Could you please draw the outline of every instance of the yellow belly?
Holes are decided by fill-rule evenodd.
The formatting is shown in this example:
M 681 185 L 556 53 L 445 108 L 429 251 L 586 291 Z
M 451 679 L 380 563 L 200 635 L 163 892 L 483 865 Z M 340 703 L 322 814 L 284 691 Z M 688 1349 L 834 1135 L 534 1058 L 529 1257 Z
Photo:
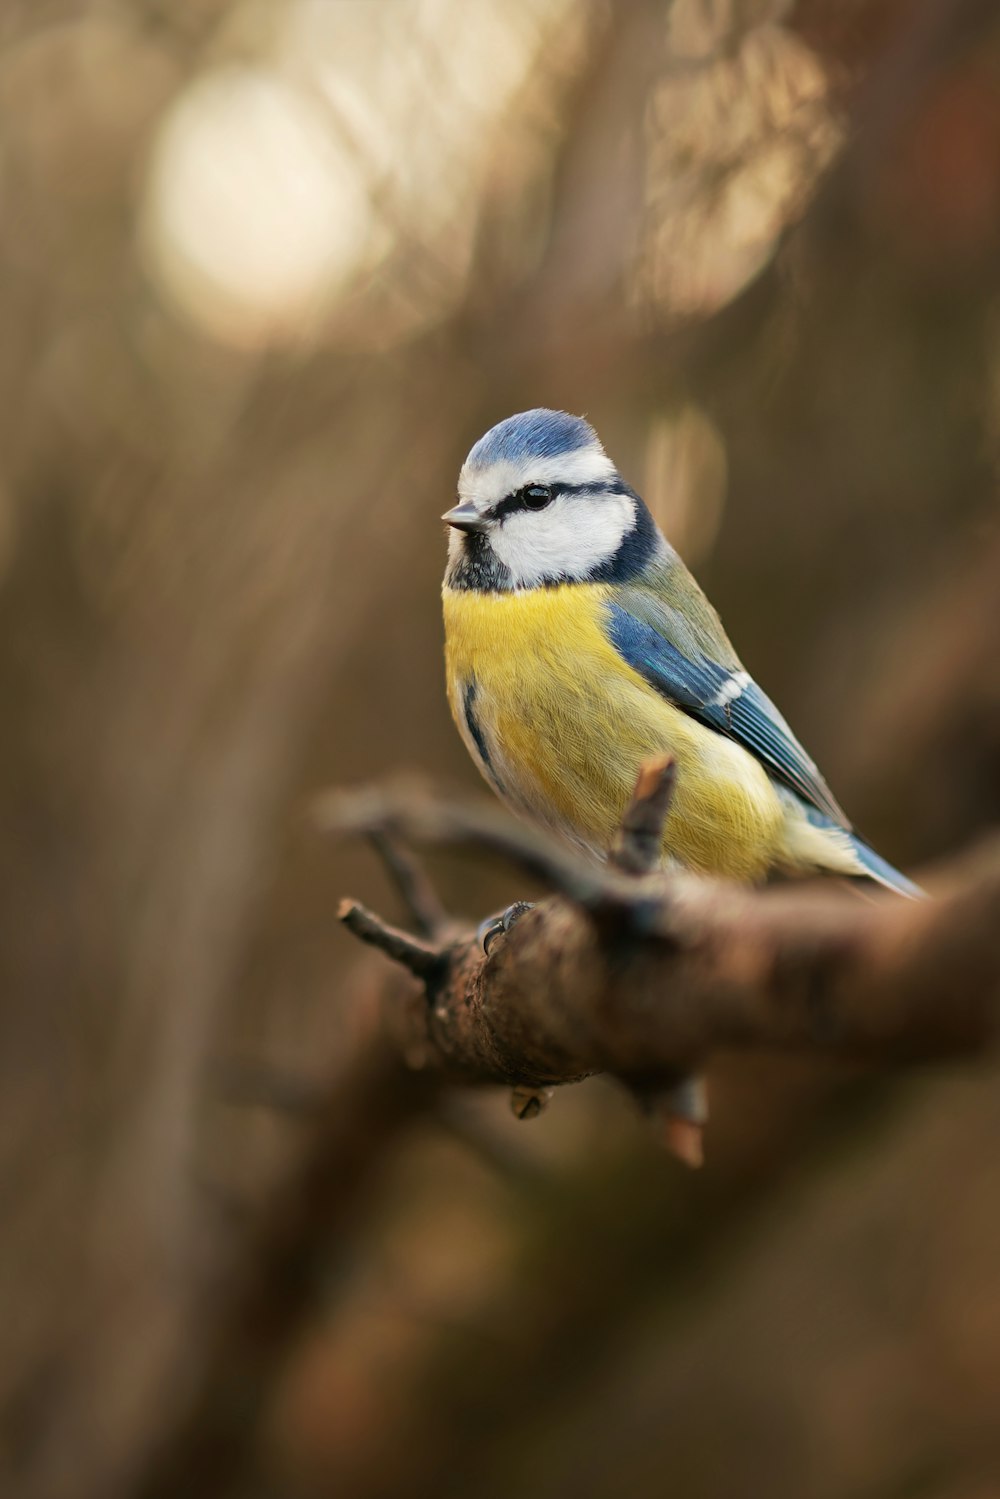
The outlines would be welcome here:
M 642 761 L 668 751 L 678 761 L 677 791 L 665 831 L 664 854 L 691 868 L 747 880 L 760 879 L 782 857 L 785 810 L 769 778 L 754 757 L 664 701 L 618 654 L 601 629 L 603 607 L 611 592 L 602 585 L 577 585 L 520 592 L 488 594 L 444 589 L 448 692 L 453 714 L 471 753 L 499 790 L 517 809 L 602 855 L 610 847 Z M 480 744 L 467 719 L 464 696 L 473 681 L 475 726 Z

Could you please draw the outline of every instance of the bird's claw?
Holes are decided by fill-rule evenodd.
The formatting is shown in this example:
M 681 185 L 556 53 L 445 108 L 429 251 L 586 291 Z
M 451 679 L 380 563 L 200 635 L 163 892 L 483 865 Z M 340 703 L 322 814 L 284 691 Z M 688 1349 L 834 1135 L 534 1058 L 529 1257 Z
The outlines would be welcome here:
M 527 911 L 531 909 L 535 903 L 521 900 L 512 903 L 503 912 L 485 919 L 477 928 L 477 937 L 484 952 L 488 957 L 493 942 L 499 937 L 507 934 L 516 921 Z

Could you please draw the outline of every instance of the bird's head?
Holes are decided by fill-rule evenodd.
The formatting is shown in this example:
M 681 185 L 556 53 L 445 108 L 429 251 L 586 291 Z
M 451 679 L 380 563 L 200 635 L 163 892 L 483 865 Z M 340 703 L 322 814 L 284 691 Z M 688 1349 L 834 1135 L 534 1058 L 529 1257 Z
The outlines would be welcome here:
M 548 409 L 535 409 L 509 417 L 492 428 L 473 446 L 460 472 L 457 504 L 442 517 L 452 529 L 446 582 L 452 587 L 489 591 L 521 589 L 571 582 L 608 581 L 636 575 L 663 542 L 643 502 L 623 481 L 590 424 L 582 418 Z

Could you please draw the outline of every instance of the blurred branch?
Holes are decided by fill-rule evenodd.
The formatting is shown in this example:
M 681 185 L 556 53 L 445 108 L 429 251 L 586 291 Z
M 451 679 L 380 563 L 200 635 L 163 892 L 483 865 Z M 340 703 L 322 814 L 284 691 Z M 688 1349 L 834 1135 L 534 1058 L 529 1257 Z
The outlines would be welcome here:
M 676 764 L 671 756 L 648 761 L 641 767 L 633 796 L 622 819 L 619 835 L 611 856 L 612 865 L 626 874 L 638 875 L 653 872 L 659 864 L 663 831 L 673 798 L 676 781 Z
M 331 1274 L 339 1239 L 356 1219 L 363 1199 L 378 1181 L 377 1167 L 400 1132 L 429 1105 L 435 1090 L 434 1078 L 407 1068 L 397 1048 L 376 1028 L 369 1026 L 343 1059 L 336 1085 L 328 1086 L 309 1138 L 246 1234 L 240 1273 L 224 1286 L 214 1286 L 204 1309 L 205 1345 L 196 1351 L 190 1394 L 171 1431 L 161 1435 L 159 1454 L 133 1492 L 141 1499 L 171 1499 L 179 1493 L 221 1495 L 246 1492 L 244 1483 L 255 1456 L 261 1418 L 297 1338 L 316 1310 L 323 1286 Z
M 400 842 L 383 830 L 375 830 L 371 836 L 373 847 L 382 860 L 421 935 L 430 938 L 442 933 L 447 926 L 447 916 L 430 881 L 420 864 Z
M 796 1049 L 890 1065 L 973 1053 L 993 1043 L 1000 1018 L 1000 955 L 994 935 L 1000 908 L 1000 845 L 957 868 L 947 894 L 932 902 L 852 901 L 835 889 L 797 887 L 758 893 L 677 874 L 626 876 L 612 869 L 561 879 L 565 856 L 549 860 L 548 871 L 560 894 L 523 915 L 486 957 L 472 937 L 442 947 L 426 982 L 428 1005 L 410 1014 L 425 1062 L 467 1082 L 536 1086 L 564 1082 L 601 1070 L 624 1079 L 671 1082 L 723 1048 Z M 449 802 L 365 793 L 363 822 L 446 842 L 484 844 L 518 857 L 519 830 L 497 839 L 481 817 Z M 627 819 L 629 826 L 666 815 L 665 776 L 654 776 L 638 789 Z M 526 834 L 523 864 L 538 871 L 538 838 Z M 345 901 L 342 918 L 356 930 L 361 908 Z

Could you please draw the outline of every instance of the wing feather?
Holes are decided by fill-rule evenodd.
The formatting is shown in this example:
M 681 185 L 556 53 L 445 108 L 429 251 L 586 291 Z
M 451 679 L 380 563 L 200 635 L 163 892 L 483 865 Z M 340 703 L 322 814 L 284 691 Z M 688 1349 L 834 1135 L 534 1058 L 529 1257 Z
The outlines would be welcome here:
M 722 664 L 694 649 L 689 655 L 674 645 L 664 632 L 612 601 L 607 604 L 608 638 L 625 661 L 672 704 L 749 751 L 777 781 L 791 789 L 807 803 L 848 831 L 851 826 L 818 770 L 774 704 L 739 665 Z M 665 611 L 663 624 L 669 628 Z

